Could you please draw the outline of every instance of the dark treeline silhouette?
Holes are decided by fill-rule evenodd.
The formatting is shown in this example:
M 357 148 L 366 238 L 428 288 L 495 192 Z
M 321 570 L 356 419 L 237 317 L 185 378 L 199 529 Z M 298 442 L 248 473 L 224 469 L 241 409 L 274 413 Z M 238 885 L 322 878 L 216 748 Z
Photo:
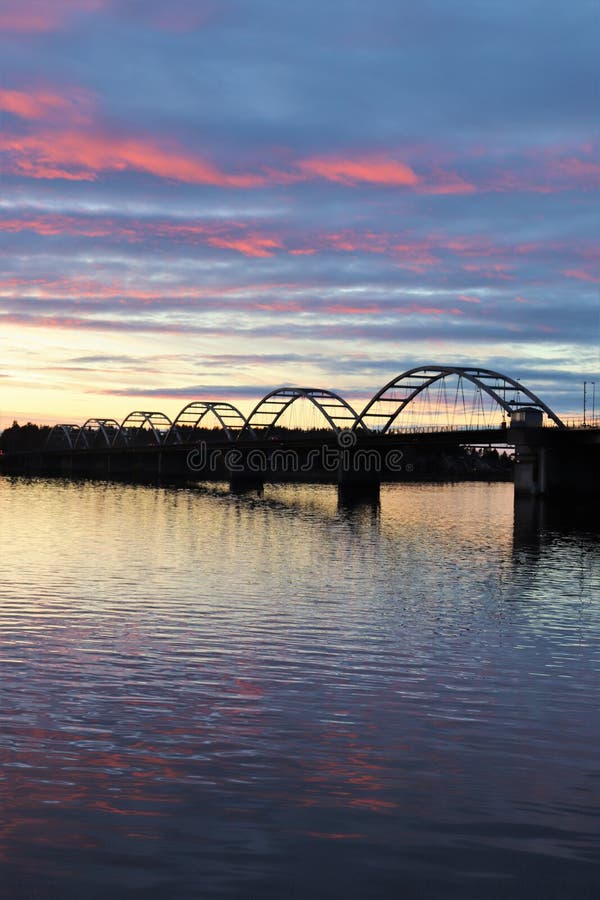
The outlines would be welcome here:
M 437 473 L 453 477 L 510 477 L 513 465 L 513 457 L 511 453 L 493 448 L 480 448 L 457 445 L 453 446 L 406 447 L 405 459 L 415 476 Z M 46 446 L 51 427 L 46 425 L 41 426 L 29 422 L 23 426 L 16 421 L 0 434 L 0 450 L 6 454 L 22 451 L 42 451 Z M 183 425 L 178 427 L 178 436 L 181 443 L 220 442 L 225 437 L 221 427 L 212 428 Z M 270 431 L 269 440 L 277 442 L 296 438 L 329 439 L 333 437 L 330 429 L 303 429 L 277 426 Z M 86 430 L 86 443 L 82 443 L 80 450 L 106 448 L 106 439 L 112 443 L 117 431 L 113 426 L 106 428 L 106 438 L 99 431 Z M 150 429 L 131 429 L 133 446 L 143 446 L 156 444 L 156 437 Z M 48 445 L 50 449 L 67 449 L 62 433 L 56 433 L 55 446 Z M 257 438 L 262 436 L 259 428 Z M 166 432 L 160 436 L 165 438 Z
M 434 462 L 440 470 L 452 475 L 478 474 L 482 476 L 489 475 L 508 475 L 512 473 L 514 459 L 511 453 L 504 451 L 500 452 L 495 448 L 482 448 L 458 446 L 454 448 L 446 448 L 433 459 L 431 454 L 423 454 L 416 464 L 415 471 L 427 471 L 428 467 L 433 469 L 432 462 Z
M 22 426 L 15 420 L 10 427 L 6 428 L 0 435 L 0 450 L 7 452 L 34 450 L 42 450 L 51 430 L 50 426 L 39 426 L 30 422 Z

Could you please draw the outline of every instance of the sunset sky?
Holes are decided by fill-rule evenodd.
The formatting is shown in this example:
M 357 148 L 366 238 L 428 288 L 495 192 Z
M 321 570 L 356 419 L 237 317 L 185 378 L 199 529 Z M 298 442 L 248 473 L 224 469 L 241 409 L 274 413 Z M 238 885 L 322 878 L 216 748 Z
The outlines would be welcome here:
M 1 329 L 0 428 L 13 421 L 80 422 L 90 416 L 122 417 L 132 409 L 160 409 L 172 416 L 191 399 L 228 399 L 247 411 L 260 396 L 280 384 L 299 383 L 335 389 L 358 405 L 398 372 L 425 362 L 490 366 L 522 380 L 561 413 L 581 412 L 583 381 L 596 379 L 600 398 L 600 6 L 597 0 L 501 0 L 375 0 L 68 0 L 0 0 Z

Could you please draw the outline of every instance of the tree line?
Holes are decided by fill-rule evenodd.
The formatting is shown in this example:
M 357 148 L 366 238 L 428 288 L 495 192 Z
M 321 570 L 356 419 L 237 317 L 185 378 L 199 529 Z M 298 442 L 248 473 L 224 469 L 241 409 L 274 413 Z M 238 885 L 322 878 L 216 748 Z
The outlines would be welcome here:
M 7 452 L 35 450 L 42 449 L 51 430 L 51 426 L 43 425 L 42 426 L 29 422 L 24 425 L 20 425 L 15 419 L 10 427 L 6 428 L 0 435 L 0 450 Z

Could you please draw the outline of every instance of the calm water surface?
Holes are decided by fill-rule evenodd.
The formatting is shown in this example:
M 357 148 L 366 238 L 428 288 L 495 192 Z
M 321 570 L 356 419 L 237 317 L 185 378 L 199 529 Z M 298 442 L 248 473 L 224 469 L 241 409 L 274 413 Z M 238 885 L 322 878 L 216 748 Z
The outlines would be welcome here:
M 600 898 L 600 550 L 597 536 L 584 527 L 528 527 L 527 520 L 514 524 L 512 485 L 401 485 L 382 488 L 380 507 L 339 507 L 335 489 L 328 486 L 267 487 L 263 496 L 236 496 L 217 486 L 186 489 L 0 478 L 0 896 L 10 898 L 431 898 Z

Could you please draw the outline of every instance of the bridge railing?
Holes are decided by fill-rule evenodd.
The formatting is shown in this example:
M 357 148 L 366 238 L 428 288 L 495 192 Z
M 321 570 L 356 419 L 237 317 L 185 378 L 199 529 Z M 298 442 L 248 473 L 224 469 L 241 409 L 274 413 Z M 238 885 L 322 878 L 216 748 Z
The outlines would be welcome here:
M 419 434 L 434 433 L 451 433 L 485 431 L 508 431 L 510 427 L 510 423 L 503 423 L 498 425 L 476 424 L 448 425 L 416 425 L 392 427 L 389 431 L 390 434 L 402 434 L 415 433 Z M 552 421 L 547 421 L 543 423 L 543 428 L 556 429 L 557 425 Z
M 596 429 L 600 428 L 600 416 L 596 416 L 591 418 L 587 415 L 585 419 L 582 417 L 569 417 L 564 420 L 566 427 L 572 429 Z

